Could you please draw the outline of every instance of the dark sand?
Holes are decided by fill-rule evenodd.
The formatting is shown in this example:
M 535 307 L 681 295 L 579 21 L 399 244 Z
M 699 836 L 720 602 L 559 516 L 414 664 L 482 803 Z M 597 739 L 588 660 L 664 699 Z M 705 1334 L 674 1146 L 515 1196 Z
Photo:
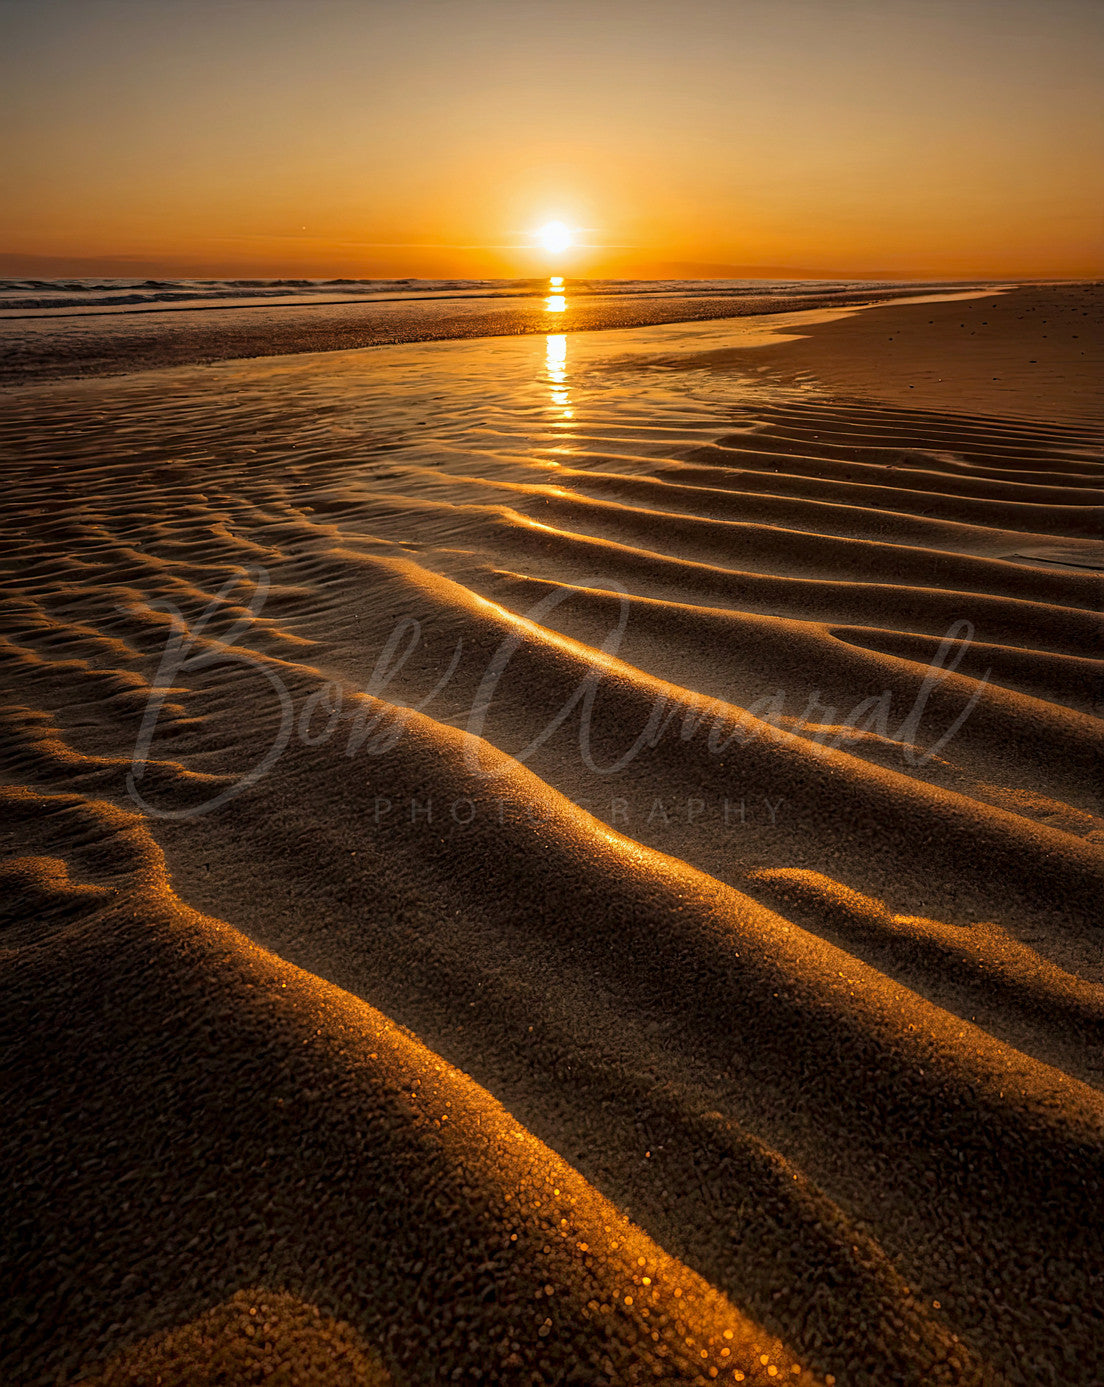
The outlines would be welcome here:
M 6 1279 L 0 1372 L 3 1382 L 578 1383 L 1084 1384 L 1104 1380 L 1104 957 L 1098 401 L 1101 290 L 1072 285 L 943 304 L 878 307 L 831 323 L 802 317 L 235 362 L 10 391 L 1 432 L 12 520 L 5 531 L 3 992 L 0 1013 L 9 1081 L 0 1140 Z

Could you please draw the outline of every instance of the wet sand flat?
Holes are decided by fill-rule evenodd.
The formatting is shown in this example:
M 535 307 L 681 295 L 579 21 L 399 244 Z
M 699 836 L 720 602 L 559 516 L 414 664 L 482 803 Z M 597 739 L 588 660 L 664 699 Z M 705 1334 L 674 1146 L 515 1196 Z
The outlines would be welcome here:
M 1104 987 L 1102 751 L 1100 286 L 1055 284 L 857 309 L 803 305 L 775 316 L 288 354 L 23 385 L 4 393 L 3 840 L 2 1022 L 9 1083 L 0 1137 L 6 1280 L 0 1375 L 9 1382 L 614 1383 L 1037 1384 L 1104 1378 Z
M 196 363 L 417 342 L 641 327 L 661 324 L 726 319 L 914 296 L 923 290 L 911 284 L 872 285 L 815 282 L 718 288 L 692 283 L 649 291 L 632 285 L 618 291 L 616 283 L 573 286 L 566 295 L 536 284 L 524 292 L 497 289 L 419 294 L 396 291 L 369 301 L 344 301 L 332 295 L 281 304 L 258 300 L 247 307 L 234 300 L 186 304 L 143 304 L 126 307 L 41 309 L 0 306 L 0 387 L 42 380 L 120 374 Z
M 824 387 L 843 394 L 858 394 L 908 408 L 1021 417 L 1037 421 L 1101 423 L 1104 418 L 1104 394 L 1099 383 L 1104 373 L 1104 347 L 1101 340 L 1099 287 L 1085 284 L 1024 287 L 968 300 L 950 294 L 887 307 L 876 313 L 841 314 L 829 325 L 811 328 L 806 336 L 765 355 L 787 372 L 809 375 Z

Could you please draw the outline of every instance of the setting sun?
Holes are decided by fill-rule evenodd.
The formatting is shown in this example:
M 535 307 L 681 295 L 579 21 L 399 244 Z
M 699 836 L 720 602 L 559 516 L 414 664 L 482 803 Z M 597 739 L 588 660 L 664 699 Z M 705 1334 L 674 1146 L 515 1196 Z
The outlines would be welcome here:
M 536 233 L 536 238 L 539 244 L 546 250 L 553 253 L 559 253 L 569 248 L 573 243 L 573 234 L 570 228 L 561 221 L 550 221 L 542 226 Z

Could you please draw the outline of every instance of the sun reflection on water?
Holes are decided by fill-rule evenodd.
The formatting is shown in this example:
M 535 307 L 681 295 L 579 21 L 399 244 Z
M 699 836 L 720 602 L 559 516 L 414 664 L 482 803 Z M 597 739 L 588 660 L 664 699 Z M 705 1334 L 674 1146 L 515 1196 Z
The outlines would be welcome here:
M 570 405 L 570 397 L 567 385 L 567 337 L 563 334 L 548 334 L 546 338 L 545 363 L 545 371 L 548 382 L 551 402 L 560 412 L 563 419 L 573 419 L 574 412 Z
M 563 276 L 556 275 L 549 278 L 549 293 L 544 303 L 545 311 L 551 313 L 562 313 L 566 310 L 567 302 L 564 286 L 564 280 Z

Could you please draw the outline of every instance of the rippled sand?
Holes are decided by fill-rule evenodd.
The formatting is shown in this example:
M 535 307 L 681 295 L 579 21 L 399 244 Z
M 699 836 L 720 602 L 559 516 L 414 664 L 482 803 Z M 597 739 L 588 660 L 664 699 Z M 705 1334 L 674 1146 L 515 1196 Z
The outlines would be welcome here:
M 10 1382 L 425 1382 L 1086 1383 L 1101 1379 L 1104 1016 L 1102 901 L 1099 403 L 1086 393 L 1099 355 L 1101 292 L 1079 287 L 876 309 L 834 322 L 794 317 L 238 360 L 9 393 L 1 432 L 11 517 L 4 533 L 3 1033 L 13 1085 L 2 1126 L 8 1277 L 0 1371 Z M 961 387 L 927 376 L 952 310 L 976 342 L 956 363 Z M 884 353 L 875 339 L 895 323 L 912 346 Z M 1052 333 L 1022 326 L 1042 306 Z

